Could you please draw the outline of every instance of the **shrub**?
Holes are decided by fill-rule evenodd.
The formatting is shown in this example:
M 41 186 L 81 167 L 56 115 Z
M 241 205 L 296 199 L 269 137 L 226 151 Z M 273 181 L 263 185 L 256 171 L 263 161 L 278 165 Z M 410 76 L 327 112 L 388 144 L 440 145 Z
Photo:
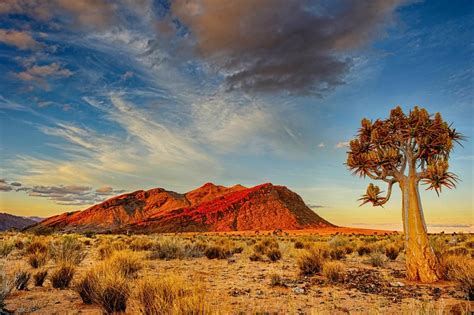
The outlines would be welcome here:
M 464 256 L 449 255 L 441 258 L 441 263 L 443 274 L 445 279 L 458 282 L 461 288 L 465 294 L 467 299 L 471 301 L 474 300 L 474 261 Z
M 374 253 L 369 256 L 368 263 L 374 267 L 381 267 L 383 266 L 385 262 L 384 257 L 382 254 L 378 253 Z
M 91 231 L 86 231 L 82 233 L 85 237 L 90 238 L 94 238 L 96 234 L 95 232 Z
M 297 260 L 297 264 L 300 271 L 304 275 L 312 275 L 321 272 L 322 266 L 325 260 L 322 253 L 313 249 L 311 250 L 307 250 L 300 255 Z
M 0 257 L 5 257 L 9 255 L 11 251 L 15 248 L 15 244 L 13 242 L 7 241 L 4 241 L 0 242 Z
M 43 251 L 36 251 L 36 252 L 28 254 L 27 258 L 27 262 L 29 263 L 31 267 L 35 269 L 45 265 L 46 264 L 48 260 L 48 256 L 47 252 Z
M 28 285 L 28 283 L 31 277 L 31 275 L 29 272 L 22 270 L 17 270 L 14 275 L 14 287 L 18 290 L 26 290 Z
M 322 271 L 322 275 L 326 277 L 329 281 L 335 283 L 339 283 L 344 281 L 344 276 L 345 272 L 344 270 L 344 266 L 342 263 L 333 261 L 327 261 L 323 263 Z
M 333 248 L 330 252 L 330 255 L 331 259 L 337 260 L 341 260 L 341 259 L 345 258 L 345 250 L 341 247 L 335 247 L 337 248 Z
M 253 254 L 249 256 L 249 260 L 252 261 L 262 261 L 263 259 L 263 258 L 260 254 L 254 253 Z
M 150 255 L 150 259 L 163 259 L 167 260 L 181 258 L 183 257 L 183 250 L 182 246 L 178 240 L 172 239 L 165 239 L 155 245 L 151 254 Z
M 145 314 L 206 314 L 210 313 L 210 308 L 204 295 L 205 290 L 200 289 L 199 285 L 191 285 L 187 282 L 176 276 L 171 274 L 160 278 L 155 278 L 149 277 L 142 280 L 137 284 L 136 297 L 139 303 L 141 311 Z
M 48 252 L 48 247 L 44 239 L 38 238 L 36 238 L 30 243 L 26 246 L 25 251 L 26 254 L 34 254 L 39 252 L 46 253 Z
M 35 286 L 42 286 L 46 278 L 48 273 L 47 270 L 41 270 L 37 272 L 33 275 L 33 278 Z
M 277 241 L 273 239 L 264 239 L 256 244 L 254 247 L 254 252 L 261 255 L 266 255 L 268 251 L 272 250 L 273 249 L 279 249 L 279 245 Z
M 304 246 L 303 242 L 299 241 L 296 241 L 294 244 L 294 248 L 297 249 L 303 249 L 304 247 Z
M 277 261 L 281 259 L 282 255 L 281 251 L 278 249 L 269 249 L 271 250 L 267 251 L 267 257 L 273 262 Z
M 116 251 L 112 253 L 112 254 L 106 261 L 110 268 L 114 269 L 118 272 L 122 273 L 126 278 L 132 278 L 136 277 L 137 273 L 143 268 L 142 260 L 141 256 L 136 253 L 130 250 L 124 250 L 120 251 Z
M 207 258 L 210 259 L 225 259 L 231 256 L 232 256 L 232 252 L 229 248 L 217 245 L 212 245 L 206 249 L 204 253 Z
M 85 255 L 84 247 L 83 243 L 76 238 L 72 236 L 65 236 L 60 239 L 55 241 L 51 243 L 50 249 L 52 258 L 58 263 L 65 264 L 77 265 L 84 259 Z
M 63 289 L 69 287 L 69 285 L 73 277 L 75 272 L 75 268 L 72 264 L 68 263 L 63 263 L 51 274 L 50 278 L 53 288 Z
M 363 256 L 371 253 L 372 251 L 371 247 L 370 247 L 366 245 L 360 245 L 357 249 L 357 251 L 359 256 Z
M 346 254 L 349 255 L 353 253 L 354 249 L 354 247 L 353 246 L 348 244 L 349 245 L 345 245 L 343 248 Z
M 398 247 L 394 245 L 389 245 L 385 247 L 385 256 L 391 260 L 396 260 L 399 254 L 401 249 Z

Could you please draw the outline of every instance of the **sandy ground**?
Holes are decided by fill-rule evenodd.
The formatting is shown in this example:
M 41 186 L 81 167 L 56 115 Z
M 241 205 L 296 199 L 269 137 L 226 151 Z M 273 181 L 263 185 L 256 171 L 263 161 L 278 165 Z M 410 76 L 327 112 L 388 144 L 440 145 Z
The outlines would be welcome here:
M 227 260 L 210 260 L 205 257 L 179 260 L 144 260 L 146 267 L 140 274 L 162 275 L 173 272 L 192 282 L 202 282 L 208 300 L 220 314 L 253 314 L 257 313 L 300 314 L 468 314 L 474 309 L 474 304 L 464 300 L 455 283 L 447 282 L 425 285 L 410 283 L 404 280 L 404 263 L 401 256 L 395 261 L 388 261 L 384 267 L 372 267 L 365 262 L 366 258 L 353 253 L 342 260 L 349 275 L 345 283 L 330 284 L 321 276 L 304 277 L 299 274 L 295 260 L 300 250 L 294 248 L 293 243 L 288 241 L 279 241 L 283 258 L 276 262 L 263 261 L 251 262 L 248 258 L 252 251 L 252 247 L 245 247 L 244 251 Z M 6 307 L 18 314 L 101 314 L 99 307 L 83 304 L 78 294 L 71 289 L 59 290 L 52 288 L 50 282 L 46 280 L 44 287 L 34 287 L 31 282 L 27 291 L 15 291 L 6 299 Z M 89 267 L 93 266 L 97 259 L 93 245 L 87 247 L 89 254 L 80 265 L 74 279 L 80 278 Z M 20 253 L 15 251 L 7 258 L 6 271 L 11 274 L 17 265 L 24 265 L 24 260 Z M 272 274 L 279 274 L 284 280 L 285 286 L 272 287 L 270 283 Z M 126 313 L 135 315 L 138 311 L 138 307 L 132 299 Z M 51 261 L 47 267 L 53 268 Z

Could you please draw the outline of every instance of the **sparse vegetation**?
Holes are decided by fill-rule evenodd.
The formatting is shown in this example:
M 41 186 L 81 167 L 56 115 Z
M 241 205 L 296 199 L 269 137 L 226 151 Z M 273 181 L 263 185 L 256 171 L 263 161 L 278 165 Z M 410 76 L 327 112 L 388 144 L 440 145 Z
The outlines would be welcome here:
M 14 275 L 14 287 L 18 290 L 26 290 L 28 286 L 29 281 L 31 277 L 31 273 L 28 272 L 28 271 L 21 269 L 20 269 L 16 271 Z
M 400 248 L 394 245 L 387 245 L 385 248 L 385 256 L 391 260 L 396 260 L 400 252 Z
M 69 287 L 70 283 L 73 278 L 75 271 L 75 267 L 71 264 L 66 262 L 62 262 L 57 269 L 52 272 L 50 278 L 53 288 L 62 289 Z

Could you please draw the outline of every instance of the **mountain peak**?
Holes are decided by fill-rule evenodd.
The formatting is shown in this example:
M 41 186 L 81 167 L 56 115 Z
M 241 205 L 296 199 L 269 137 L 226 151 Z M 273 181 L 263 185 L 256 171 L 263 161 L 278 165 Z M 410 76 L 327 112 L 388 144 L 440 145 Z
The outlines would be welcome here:
M 236 230 L 264 230 L 285 229 L 289 230 L 309 228 L 327 227 L 333 225 L 320 217 L 306 205 L 300 196 L 283 186 L 277 186 L 270 183 L 266 183 L 249 188 L 239 185 L 228 187 L 216 185 L 212 183 L 207 183 L 202 186 L 184 194 L 168 191 L 162 188 L 156 188 L 145 191 L 141 190 L 111 198 L 99 204 L 82 211 L 76 212 L 70 215 L 60 215 L 49 218 L 33 226 L 32 230 L 51 228 L 63 231 L 78 231 L 91 230 L 99 232 L 133 230 L 139 232 L 231 231 Z

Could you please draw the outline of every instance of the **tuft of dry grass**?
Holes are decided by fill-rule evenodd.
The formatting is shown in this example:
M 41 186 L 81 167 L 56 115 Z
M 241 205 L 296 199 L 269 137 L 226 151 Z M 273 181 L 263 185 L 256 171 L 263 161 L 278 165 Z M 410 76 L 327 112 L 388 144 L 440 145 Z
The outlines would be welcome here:
M 206 301 L 204 294 L 205 290 L 203 290 L 194 282 L 190 284 L 174 274 L 170 274 L 163 277 L 146 277 L 139 281 L 136 288 L 136 298 L 139 303 L 140 310 L 145 314 L 197 314 L 206 314 L 210 313 L 210 308 Z
M 314 249 L 310 249 L 305 251 L 301 253 L 297 259 L 297 264 L 301 274 L 306 275 L 311 275 L 316 274 L 321 272 L 322 268 L 325 258 L 322 252 Z
M 28 284 L 31 277 L 31 273 L 28 272 L 28 271 L 20 269 L 18 269 L 14 274 L 14 287 L 18 290 L 27 290 Z
M 375 252 L 370 255 L 367 261 L 367 263 L 374 267 L 383 267 L 385 263 L 384 255 L 380 254 L 382 253 Z
M 326 277 L 330 282 L 335 283 L 340 283 L 344 281 L 345 271 L 344 265 L 342 263 L 335 261 L 327 261 L 323 263 L 322 271 L 322 275 Z
M 391 260 L 396 260 L 401 250 L 401 248 L 392 244 L 385 246 L 385 256 Z
M 447 255 L 441 258 L 441 268 L 443 275 L 445 279 L 458 282 L 461 288 L 465 294 L 467 299 L 471 301 L 474 300 L 474 261 L 470 259 L 465 256 L 451 255 Z
M 29 253 L 27 256 L 27 261 L 32 268 L 36 269 L 43 266 L 47 263 L 48 259 L 48 253 L 45 251 L 36 251 L 32 253 Z
M 76 284 L 74 288 L 80 295 L 84 303 L 89 304 L 94 303 L 101 307 L 105 314 L 109 314 L 117 312 L 125 312 L 130 294 L 130 280 L 122 273 L 117 271 L 106 262 L 103 262 L 87 272 L 84 278 Z
M 46 278 L 48 273 L 47 270 L 39 270 L 41 271 L 37 271 L 33 276 L 33 278 L 35 286 L 43 286 L 43 284 Z
M 0 257 L 7 257 L 15 248 L 15 243 L 11 241 L 3 241 L 1 242 L 0 243 Z
M 359 246 L 358 245 L 357 251 L 359 256 L 362 256 L 370 254 L 372 252 L 372 248 L 370 246 L 363 244 Z
M 266 254 L 270 261 L 275 262 L 281 259 L 282 258 L 282 254 L 280 250 L 275 248 L 268 250 Z
M 80 240 L 73 236 L 66 236 L 54 241 L 50 244 L 50 248 L 51 256 L 57 263 L 64 264 L 78 265 L 83 260 L 85 256 L 84 245 Z
M 112 253 L 110 257 L 105 262 L 113 269 L 122 274 L 127 278 L 136 278 L 137 274 L 143 267 L 142 256 L 135 252 L 130 250 L 122 250 L 120 251 L 116 251 Z
M 294 244 L 294 248 L 297 249 L 303 249 L 304 247 L 304 243 L 300 241 L 296 241 Z
M 98 251 L 99 259 L 103 260 L 109 258 L 115 250 L 116 251 L 123 250 L 127 249 L 127 245 L 122 241 L 116 240 L 118 241 L 113 241 L 113 242 L 109 239 L 99 246 L 97 250 Z
M 231 249 L 228 247 L 224 245 L 212 245 L 208 247 L 207 247 L 204 253 L 205 256 L 209 259 L 224 259 L 229 258 L 233 254 Z
M 262 261 L 264 260 L 262 256 L 260 254 L 254 253 L 253 254 L 249 256 L 249 260 L 252 261 Z
M 286 285 L 283 279 L 280 275 L 276 274 L 272 274 L 270 277 L 270 285 L 273 286 L 281 286 L 286 287 Z
M 50 277 L 50 278 L 53 288 L 63 289 L 68 288 L 73 278 L 75 271 L 75 267 L 71 263 L 63 262 L 57 269 L 53 271 Z

